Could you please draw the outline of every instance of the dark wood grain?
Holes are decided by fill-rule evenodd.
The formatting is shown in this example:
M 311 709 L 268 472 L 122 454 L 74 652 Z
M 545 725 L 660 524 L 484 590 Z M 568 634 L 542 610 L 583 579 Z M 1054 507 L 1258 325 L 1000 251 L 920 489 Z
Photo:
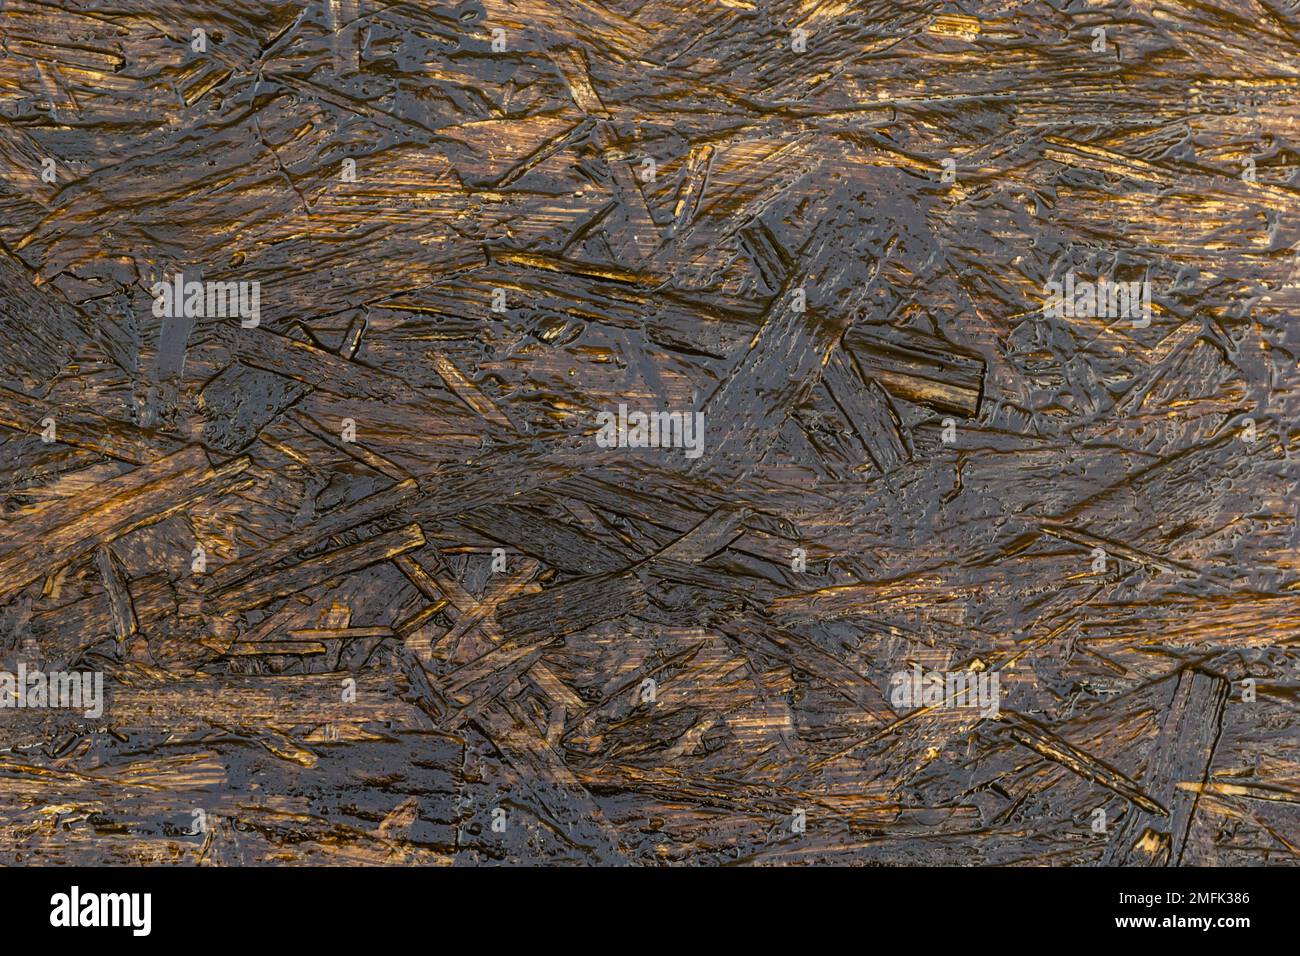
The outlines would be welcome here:
M 1300 719 L 1297 714 L 1300 229 L 1300 10 L 1289 0 L 1136 1 L 1125 5 L 467 0 L 461 3 L 8 0 L 0 19 L 0 669 L 100 675 L 104 708 L 0 707 L 0 862 L 122 864 L 811 864 L 1115 866 L 1295 865 L 1300 859 Z M 258 316 L 159 313 L 154 283 L 257 283 Z M 1146 318 L 1052 308 L 1051 284 L 1149 282 Z M 658 448 L 603 429 L 620 412 L 663 417 Z M 938 697 L 899 697 L 908 674 L 938 674 Z M 963 686 L 995 688 L 991 710 L 958 696 Z

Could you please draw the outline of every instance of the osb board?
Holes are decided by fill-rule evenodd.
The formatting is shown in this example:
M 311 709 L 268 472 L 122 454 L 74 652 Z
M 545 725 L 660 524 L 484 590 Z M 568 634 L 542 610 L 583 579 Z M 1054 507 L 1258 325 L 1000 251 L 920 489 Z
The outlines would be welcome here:
M 437 4 L 8 1 L 0 12 L 0 463 L 6 489 L 0 535 L 3 667 L 104 674 L 104 714 L 55 709 L 0 709 L 0 860 L 6 863 L 1293 865 L 1300 851 L 1297 695 L 1297 306 L 1300 302 L 1300 11 L 1286 0 L 1136 3 L 505 2 Z M 260 320 L 155 313 L 155 283 L 175 277 L 259 284 Z M 702 449 L 603 447 L 598 415 L 618 409 L 703 413 Z M 1149 323 L 1051 310 L 1049 284 L 1066 276 L 1150 284 Z M 898 703 L 892 675 L 914 669 L 998 678 L 997 711 Z

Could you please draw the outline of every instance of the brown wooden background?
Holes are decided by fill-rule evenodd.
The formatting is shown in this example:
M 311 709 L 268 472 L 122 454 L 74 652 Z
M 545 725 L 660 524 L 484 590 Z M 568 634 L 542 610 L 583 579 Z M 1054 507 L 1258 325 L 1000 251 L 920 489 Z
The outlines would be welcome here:
M 454 863 L 1291 864 L 1300 852 L 1297 696 L 1297 307 L 1300 303 L 1300 11 L 1287 0 L 1098 3 L 807 3 L 694 0 L 423 3 L 8 0 L 0 11 L 0 645 L 4 664 L 103 671 L 111 699 L 98 721 L 60 711 L 0 710 L 0 859 L 7 863 Z M 597 448 L 594 414 L 618 406 L 706 412 L 705 455 Z M 1151 327 L 1044 314 L 1045 282 L 1066 272 L 1153 283 Z M 889 675 L 912 665 L 999 674 L 1001 716 L 891 705 Z M 262 321 L 154 318 L 149 286 L 181 270 L 190 278 L 260 282 Z

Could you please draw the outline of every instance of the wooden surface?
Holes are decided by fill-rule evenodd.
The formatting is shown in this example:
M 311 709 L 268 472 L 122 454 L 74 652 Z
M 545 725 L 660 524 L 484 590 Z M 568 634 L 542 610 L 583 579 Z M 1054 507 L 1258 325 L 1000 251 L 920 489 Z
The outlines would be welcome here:
M 59 709 L 0 709 L 0 862 L 242 864 L 764 864 L 1291 865 L 1300 854 L 1297 308 L 1300 300 L 1300 10 L 1289 0 L 948 4 L 650 0 L 430 3 L 7 2 L 0 10 L 0 666 L 102 672 L 108 700 L 99 719 Z M 1047 283 L 1066 274 L 1151 283 L 1151 323 L 1051 314 Z M 260 319 L 155 316 L 152 285 L 182 271 L 188 279 L 260 283 Z M 597 416 L 619 408 L 704 414 L 704 449 L 600 447 Z M 895 703 L 890 677 L 912 669 L 998 676 L 1000 712 Z

